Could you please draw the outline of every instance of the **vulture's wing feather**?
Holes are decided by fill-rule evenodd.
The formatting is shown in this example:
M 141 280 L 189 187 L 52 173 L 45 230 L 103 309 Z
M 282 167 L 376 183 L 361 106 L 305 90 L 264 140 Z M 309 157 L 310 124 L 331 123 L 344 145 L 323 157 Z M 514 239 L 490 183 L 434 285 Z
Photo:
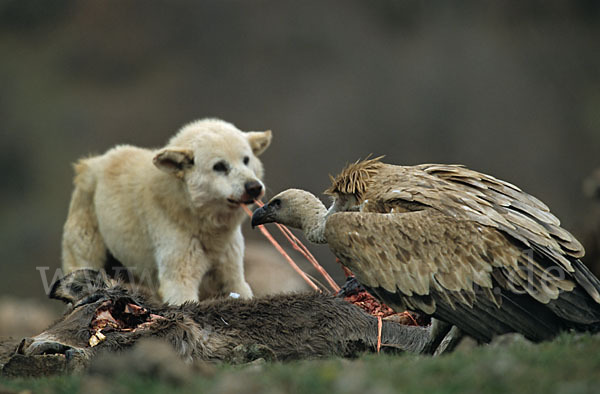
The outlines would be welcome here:
M 453 185 L 457 186 L 458 190 L 472 194 L 472 201 L 478 206 L 480 200 L 486 201 L 512 226 L 507 226 L 502 219 L 495 222 L 497 228 L 508 233 L 516 238 L 522 237 L 541 246 L 563 251 L 570 256 L 578 258 L 584 256 L 584 249 L 577 239 L 568 232 L 560 227 L 560 221 L 550 212 L 548 207 L 538 199 L 509 183 L 479 172 L 462 167 L 438 165 L 424 168 L 426 173 L 447 181 Z M 456 172 L 450 175 L 442 170 L 447 167 L 456 167 Z
M 573 277 L 562 264 L 557 264 L 553 256 L 548 257 L 533 249 L 525 252 L 515 245 L 515 241 L 497 230 L 477 222 L 449 216 L 435 210 L 428 209 L 414 212 L 384 214 L 367 212 L 345 212 L 332 214 L 327 220 L 326 237 L 333 251 L 355 274 L 360 282 L 398 310 L 411 309 L 430 314 L 457 325 L 479 339 L 488 341 L 489 335 L 516 330 L 525 333 L 532 339 L 540 340 L 564 327 L 563 318 L 568 318 L 568 313 L 559 311 L 568 307 L 568 299 L 562 300 L 561 295 L 576 288 Z M 598 322 L 600 318 L 600 307 L 596 305 L 590 320 Z M 493 318 L 485 322 L 480 321 L 482 314 Z M 585 310 L 581 300 L 575 299 L 575 303 Z M 550 303 L 556 311 L 546 308 Z M 585 302 L 595 302 L 587 297 Z M 576 320 L 583 324 L 585 319 Z
M 430 164 L 411 167 L 386 165 L 370 178 L 370 186 L 364 195 L 363 212 L 398 212 L 432 208 L 443 214 L 453 218 L 472 221 L 485 226 L 493 227 L 521 243 L 526 248 L 537 248 L 568 272 L 574 272 L 570 257 L 579 258 L 584 255 L 584 248 L 569 232 L 560 227 L 560 221 L 549 212 L 548 207 L 536 198 L 522 191 L 518 187 L 490 176 L 456 165 L 434 165 Z M 600 292 L 590 294 L 600 302 Z
M 550 273 L 531 255 L 524 253 L 500 232 L 474 222 L 452 218 L 431 210 L 398 214 L 384 214 L 360 212 L 347 212 L 330 215 L 327 224 L 326 235 L 329 245 L 336 254 L 348 261 L 348 267 L 358 275 L 361 282 L 371 287 L 381 287 L 390 292 L 399 292 L 406 296 L 429 296 L 431 288 L 441 292 L 459 292 L 464 294 L 453 296 L 449 303 L 459 302 L 470 306 L 475 298 L 475 285 L 484 289 L 493 289 L 494 268 L 498 269 L 496 276 L 503 278 L 497 283 L 531 292 L 531 296 L 544 303 L 557 297 L 559 290 L 571 290 L 574 286 L 572 281 L 560 278 L 563 271 Z M 498 303 L 493 293 L 483 291 L 480 295 Z M 420 308 L 427 313 L 434 312 L 431 308 Z

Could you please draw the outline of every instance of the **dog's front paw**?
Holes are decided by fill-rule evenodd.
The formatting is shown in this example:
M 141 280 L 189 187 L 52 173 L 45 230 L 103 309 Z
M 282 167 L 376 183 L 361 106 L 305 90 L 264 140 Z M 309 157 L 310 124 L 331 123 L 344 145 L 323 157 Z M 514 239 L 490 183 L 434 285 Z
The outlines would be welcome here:
M 241 298 L 246 299 L 251 299 L 253 296 L 253 292 L 248 283 L 244 281 L 245 282 L 242 282 L 234 292 L 239 294 Z

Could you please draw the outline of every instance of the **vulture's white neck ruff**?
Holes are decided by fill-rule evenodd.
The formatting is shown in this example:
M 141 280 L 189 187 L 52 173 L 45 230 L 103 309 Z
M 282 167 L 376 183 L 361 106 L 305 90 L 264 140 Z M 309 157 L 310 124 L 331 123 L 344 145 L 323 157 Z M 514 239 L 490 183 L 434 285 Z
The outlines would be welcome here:
M 301 209 L 301 228 L 307 239 L 311 242 L 319 244 L 327 243 L 325 236 L 325 230 L 327 210 L 320 200 L 314 196 L 309 200 L 307 202 L 298 208 Z

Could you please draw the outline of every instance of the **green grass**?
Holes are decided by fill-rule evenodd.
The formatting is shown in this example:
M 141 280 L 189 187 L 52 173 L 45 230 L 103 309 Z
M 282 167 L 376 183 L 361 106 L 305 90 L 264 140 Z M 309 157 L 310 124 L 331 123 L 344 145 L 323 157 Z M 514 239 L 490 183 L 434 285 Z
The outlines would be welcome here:
M 552 342 L 535 345 L 517 344 L 506 347 L 485 346 L 436 358 L 408 355 L 394 356 L 369 354 L 354 360 L 334 359 L 305 361 L 247 366 L 219 365 L 211 376 L 197 376 L 182 384 L 175 384 L 146 377 L 133 375 L 92 377 L 78 375 L 35 379 L 0 379 L 0 386 L 17 390 L 31 390 L 35 393 L 116 392 L 152 393 L 173 392 L 190 393 L 213 392 L 278 393 L 282 392 L 307 393 L 391 393 L 395 392 L 418 393 L 549 393 L 577 393 L 600 392 L 600 336 L 585 336 L 564 335 Z

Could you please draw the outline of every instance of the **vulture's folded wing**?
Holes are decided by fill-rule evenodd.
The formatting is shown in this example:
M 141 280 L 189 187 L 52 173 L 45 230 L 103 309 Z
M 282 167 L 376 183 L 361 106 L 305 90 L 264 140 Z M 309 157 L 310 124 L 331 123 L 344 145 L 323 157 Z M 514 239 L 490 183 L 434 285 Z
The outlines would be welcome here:
M 491 176 L 472 170 L 458 166 L 442 165 L 431 165 L 424 169 L 427 173 L 449 181 L 463 189 L 467 195 L 471 194 L 472 199 L 467 199 L 467 203 L 475 204 L 475 210 L 482 204 L 488 206 L 502 216 L 498 220 L 492 213 L 491 217 L 495 222 L 497 227 L 509 233 L 516 238 L 524 239 L 544 247 L 551 248 L 576 258 L 581 258 L 585 252 L 580 242 L 571 234 L 560 226 L 560 222 L 543 202 L 514 185 Z M 489 210 L 480 210 L 482 214 L 489 213 Z
M 584 249 L 574 236 L 560 226 L 560 222 L 549 210 L 545 204 L 511 184 L 482 173 L 457 165 L 428 164 L 412 167 L 406 167 L 387 165 L 379 170 L 378 174 L 370 178 L 371 184 L 364 196 L 366 200 L 362 211 L 381 212 L 395 212 L 430 207 L 450 217 L 476 222 L 485 226 L 494 227 L 529 247 L 542 249 L 569 272 L 573 271 L 569 257 L 580 258 L 584 255 Z
M 398 306 L 433 314 L 436 309 L 436 303 L 443 302 L 445 308 L 471 307 L 480 299 L 500 307 L 503 291 L 525 294 L 544 304 L 558 297 L 560 291 L 571 290 L 576 286 L 561 266 L 550 267 L 543 265 L 552 260 L 540 258 L 534 250 L 522 250 L 514 245 L 511 240 L 495 229 L 465 220 L 458 220 L 430 210 L 397 214 L 386 214 L 359 212 L 345 212 L 331 215 L 327 222 L 326 237 L 332 250 L 355 274 L 362 283 L 371 288 L 381 288 L 402 300 L 404 304 Z

